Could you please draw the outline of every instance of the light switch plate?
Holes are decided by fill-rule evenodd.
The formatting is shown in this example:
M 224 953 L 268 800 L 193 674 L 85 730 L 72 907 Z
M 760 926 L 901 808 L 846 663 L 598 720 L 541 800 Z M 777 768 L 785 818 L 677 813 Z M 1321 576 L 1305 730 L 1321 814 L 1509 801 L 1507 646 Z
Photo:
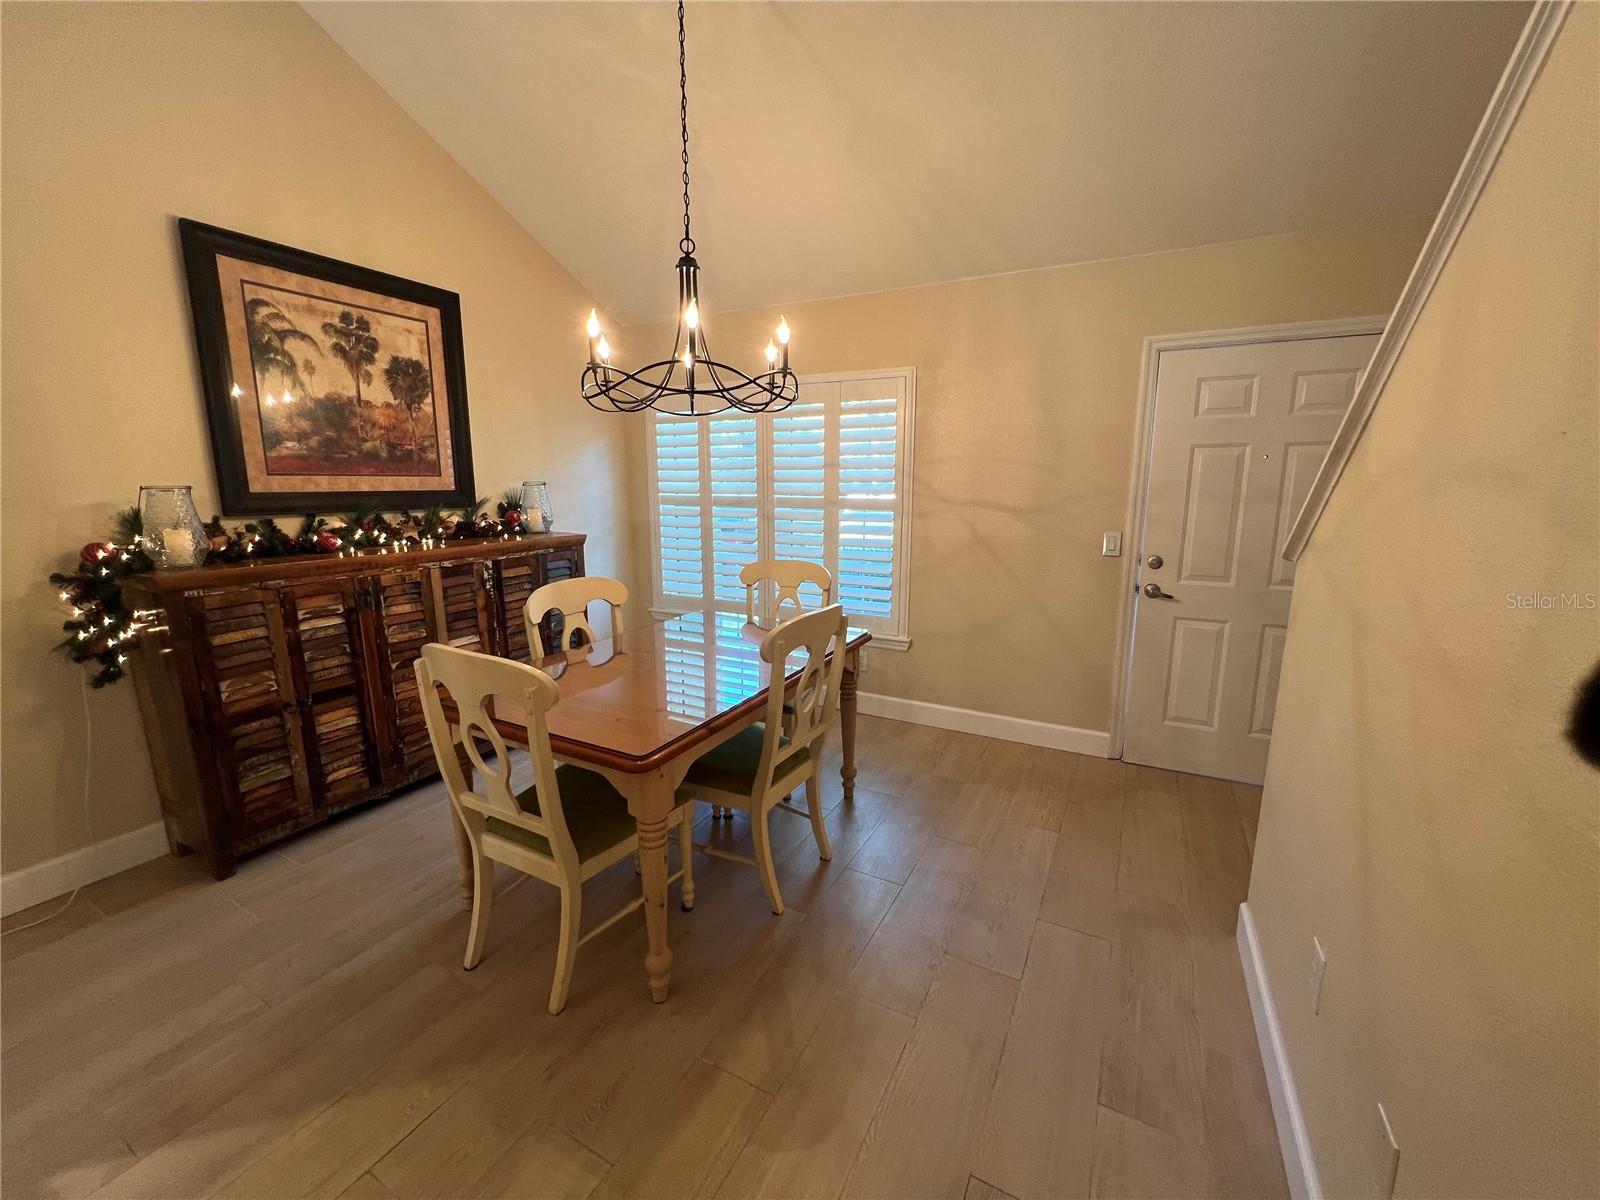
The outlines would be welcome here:
M 1120 531 L 1108 531 L 1103 534 L 1102 551 L 1102 556 L 1113 557 L 1121 555 L 1121 536 Z

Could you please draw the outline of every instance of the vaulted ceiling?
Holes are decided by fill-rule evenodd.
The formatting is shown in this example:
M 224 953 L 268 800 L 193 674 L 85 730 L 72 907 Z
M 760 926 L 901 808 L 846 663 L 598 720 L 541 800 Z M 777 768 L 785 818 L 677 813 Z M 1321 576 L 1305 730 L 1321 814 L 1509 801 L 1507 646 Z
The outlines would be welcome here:
M 1444 194 L 1528 12 L 1522 3 L 693 3 L 688 12 L 693 211 L 706 307 L 721 310 L 847 294 L 1433 211 Z M 681 215 L 675 10 L 671 3 L 308 3 L 309 13 L 619 319 L 630 322 L 670 315 Z

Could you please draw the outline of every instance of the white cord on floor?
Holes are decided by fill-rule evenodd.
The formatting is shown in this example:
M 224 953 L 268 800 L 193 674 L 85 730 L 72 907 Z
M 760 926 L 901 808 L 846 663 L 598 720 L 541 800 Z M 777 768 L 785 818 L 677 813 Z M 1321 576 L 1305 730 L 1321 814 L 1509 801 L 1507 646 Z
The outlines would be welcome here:
M 93 837 L 91 815 L 92 746 L 88 675 L 84 674 L 82 681 L 84 786 L 83 796 L 85 827 L 92 856 L 91 867 L 91 879 L 94 858 L 98 856 L 98 846 Z M 5 930 L 0 936 L 5 936 L 41 925 L 65 913 L 72 905 L 83 885 L 80 881 L 72 890 L 58 909 L 39 919 Z

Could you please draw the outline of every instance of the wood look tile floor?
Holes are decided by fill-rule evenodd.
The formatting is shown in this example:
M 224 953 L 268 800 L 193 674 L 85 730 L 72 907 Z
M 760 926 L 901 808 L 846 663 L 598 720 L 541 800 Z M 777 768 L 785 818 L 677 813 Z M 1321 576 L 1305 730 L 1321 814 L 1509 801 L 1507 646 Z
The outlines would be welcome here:
M 841 804 L 835 761 L 824 789 L 834 860 L 819 863 L 805 821 L 774 813 L 774 842 L 788 914 L 770 915 L 753 869 L 700 857 L 696 912 L 670 911 L 674 995 L 660 1007 L 646 999 L 642 920 L 627 920 L 582 947 L 566 1012 L 544 1012 L 557 929 L 555 889 L 502 870 L 487 955 L 474 973 L 459 968 L 465 934 L 447 811 L 438 787 L 425 787 L 256 857 L 219 885 L 189 860 L 162 859 L 88 887 L 62 918 L 4 938 L 0 1049 L 4 1193 L 7 1197 L 422 1196 L 876 1197 L 1281 1196 L 1287 1193 L 1232 930 L 1245 891 L 1260 795 L 1253 788 L 863 717 L 856 800 Z M 597 922 L 638 887 L 626 862 L 585 889 L 586 918 Z M 701 834 L 725 843 L 749 843 L 746 820 L 713 823 L 702 811 Z

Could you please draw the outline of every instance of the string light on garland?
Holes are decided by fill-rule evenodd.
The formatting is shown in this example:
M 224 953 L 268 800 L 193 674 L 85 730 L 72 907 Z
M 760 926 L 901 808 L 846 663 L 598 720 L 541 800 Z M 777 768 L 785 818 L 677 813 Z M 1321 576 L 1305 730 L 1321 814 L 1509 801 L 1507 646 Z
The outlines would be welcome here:
M 420 514 L 400 513 L 392 519 L 373 507 L 365 507 L 334 524 L 315 514 L 306 514 L 294 535 L 267 517 L 227 530 L 217 516 L 205 525 L 209 543 L 205 565 L 304 555 L 402 554 L 409 551 L 442 547 L 451 540 L 518 539 L 529 532 L 519 506 L 520 490 L 514 488 L 498 506 L 499 516 L 482 511 L 488 500 L 479 499 L 465 509 L 449 511 L 434 505 Z M 92 687 L 101 688 L 126 676 L 131 651 L 143 635 L 164 630 L 159 610 L 128 607 L 123 601 L 122 586 L 127 577 L 156 569 L 136 506 L 117 513 L 114 539 L 83 545 L 75 571 L 49 575 L 57 599 L 68 611 L 61 628 L 66 636 L 57 646 L 72 662 L 90 667 Z

